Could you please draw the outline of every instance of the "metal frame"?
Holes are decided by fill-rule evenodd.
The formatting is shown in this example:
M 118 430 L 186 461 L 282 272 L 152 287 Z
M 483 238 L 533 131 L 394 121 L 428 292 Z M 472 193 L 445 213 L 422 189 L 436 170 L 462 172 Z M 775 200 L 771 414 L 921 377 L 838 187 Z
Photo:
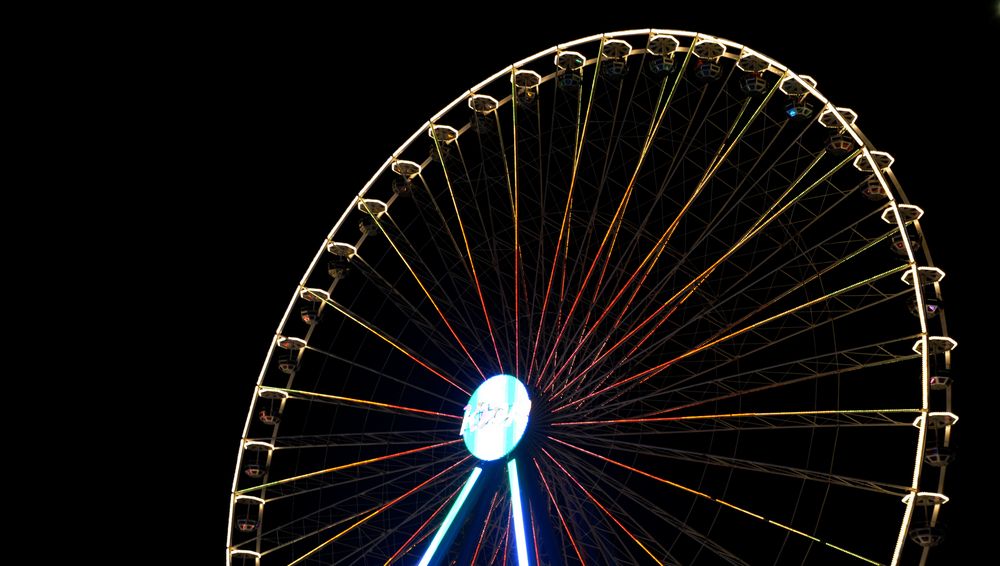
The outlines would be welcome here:
M 743 473 L 763 474 L 895 497 L 920 491 L 929 411 L 952 412 L 950 385 L 940 400 L 929 391 L 929 337 L 948 335 L 944 311 L 931 324 L 923 309 L 926 291 L 941 299 L 940 284 L 900 286 L 895 276 L 935 267 L 925 244 L 919 255 L 904 237 L 905 263 L 882 271 L 872 269 L 874 248 L 911 226 L 923 241 L 923 230 L 893 174 L 855 123 L 823 97 L 811 80 L 734 41 L 678 30 L 642 29 L 596 35 L 552 47 L 498 71 L 451 102 L 416 130 L 379 168 L 336 222 L 292 295 L 258 378 L 237 456 L 226 556 L 251 556 L 258 565 L 273 551 L 350 525 L 315 549 L 334 548 L 343 534 L 367 529 L 405 503 L 409 513 L 395 528 L 369 533 L 352 557 L 402 537 L 402 529 L 436 508 L 389 560 L 424 542 L 466 468 L 445 438 L 456 416 L 452 389 L 468 392 L 490 364 L 514 369 L 540 392 L 552 395 L 548 451 L 531 458 L 552 509 L 547 513 L 567 555 L 600 554 L 633 563 L 639 555 L 676 562 L 672 548 L 682 538 L 732 564 L 743 560 L 625 482 L 592 474 L 594 464 L 620 466 L 691 495 L 690 516 L 698 499 L 716 503 L 712 525 L 727 508 L 859 560 L 878 563 L 816 536 L 607 456 L 619 449 L 641 458 L 663 458 Z M 705 435 L 778 433 L 876 427 L 911 432 L 912 414 L 916 414 L 916 450 L 908 485 L 734 456 L 708 453 L 650 443 Z M 919 362 L 921 378 L 912 406 L 748 411 L 689 415 L 690 408 L 780 389 L 822 384 Z M 332 323 L 311 324 L 301 337 L 306 346 L 291 352 L 301 363 L 278 387 L 271 372 L 279 338 L 297 336 L 291 318 L 302 289 L 319 286 L 319 311 L 335 311 L 334 336 L 354 329 L 392 347 L 378 366 L 315 343 Z M 311 410 L 372 411 L 419 429 L 280 433 L 286 422 L 274 424 L 269 437 L 250 434 L 261 391 L 286 391 L 275 403 L 278 416 L 301 404 Z M 761 100 L 741 99 L 722 87 L 698 87 L 688 72 L 693 45 L 707 40 L 725 46 L 725 86 L 739 71 L 733 63 L 750 54 L 766 62 L 773 87 Z M 625 64 L 644 66 L 642 39 L 661 35 L 678 37 L 674 74 L 660 82 L 634 80 L 630 92 L 600 73 L 602 46 L 610 39 L 633 38 Z M 266 506 L 356 483 L 358 491 L 305 517 L 313 526 L 288 521 L 234 545 L 235 511 L 238 497 L 259 496 L 256 516 L 263 525 Z M 373 377 L 371 391 L 390 381 L 435 407 L 312 390 L 321 378 L 300 367 L 316 360 Z M 348 467 L 367 471 L 354 478 L 338 476 L 342 466 L 271 480 L 271 465 L 288 465 L 274 454 L 348 448 L 364 451 L 389 441 L 399 455 L 363 456 Z M 918 329 L 839 346 L 836 327 L 855 324 L 857 314 L 886 308 L 911 293 L 918 305 Z M 368 212 L 374 229 L 356 238 L 350 263 L 367 283 L 363 295 L 341 296 L 341 278 L 319 285 L 318 265 L 332 243 L 351 240 L 342 230 L 349 219 Z M 854 159 L 862 160 L 883 188 L 889 204 L 831 228 L 852 204 L 857 184 L 842 184 Z M 782 81 L 793 81 L 822 108 L 799 132 L 766 112 Z M 378 211 L 366 205 L 405 157 L 420 166 L 412 178 L 417 192 L 408 206 L 395 194 L 378 200 Z M 821 117 L 859 148 L 835 163 L 804 136 Z M 583 63 L 583 84 L 576 92 L 550 88 L 565 70 L 553 69 L 547 58 L 572 49 L 596 55 Z M 615 501 L 614 492 L 643 507 L 678 532 L 673 545 L 660 544 Z M 834 348 L 761 366 L 762 357 L 817 335 L 832 336 Z M 247 441 L 268 447 L 262 482 L 248 489 L 241 474 Z M 496 513 L 509 524 L 483 527 L 478 541 L 505 553 L 518 511 Z M 542 77 L 530 107 L 521 107 L 513 77 L 532 64 Z M 918 497 L 907 496 L 888 564 L 898 565 Z M 431 139 L 428 157 L 411 155 L 430 128 L 454 125 L 455 139 Z M 607 536 L 584 541 L 572 524 L 585 520 Z M 467 115 L 472 96 L 497 103 L 470 120 Z M 524 527 L 514 527 L 518 559 L 529 561 Z M 414 489 L 397 489 L 392 480 L 406 475 L 425 478 Z M 386 369 L 396 358 L 416 362 L 405 376 Z M 509 210 L 512 226 L 494 225 L 496 210 Z M 943 493 L 946 467 L 939 467 L 933 491 Z M 662 232 L 656 226 L 667 209 L 677 216 Z M 871 234 L 872 219 L 879 216 L 892 227 Z M 394 215 L 397 205 L 416 207 L 412 218 Z M 930 505 L 930 525 L 938 520 L 943 499 Z M 336 520 L 322 518 L 348 507 L 356 510 Z M 400 328 L 384 326 L 401 314 L 408 321 Z M 943 447 L 950 443 L 950 423 L 941 431 Z M 475 370 L 456 375 L 452 369 L 469 363 Z M 939 362 L 950 368 L 952 351 L 946 351 Z M 635 329 L 619 341 L 615 328 Z M 633 236 L 616 251 L 619 234 Z M 554 251 L 545 240 L 558 233 Z M 369 462 L 384 466 L 369 475 Z M 367 295 L 383 298 L 374 307 Z

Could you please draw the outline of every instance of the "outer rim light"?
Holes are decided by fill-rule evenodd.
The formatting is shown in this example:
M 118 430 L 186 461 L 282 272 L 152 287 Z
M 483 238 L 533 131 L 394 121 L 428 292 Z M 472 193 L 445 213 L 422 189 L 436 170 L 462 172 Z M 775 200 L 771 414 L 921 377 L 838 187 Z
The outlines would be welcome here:
M 913 426 L 918 427 L 925 425 L 929 428 L 943 428 L 947 426 L 955 426 L 959 420 L 959 416 L 952 412 L 943 411 L 941 412 L 931 412 L 927 413 L 926 418 L 924 415 L 918 416 L 916 420 L 913 422 Z M 936 424 L 932 427 L 930 423 L 931 419 L 944 421 L 944 424 Z
M 329 293 L 322 289 L 318 288 L 313 288 L 301 287 L 299 291 L 299 297 L 303 300 L 311 302 L 324 302 L 329 300 Z
M 917 492 L 916 496 L 918 500 L 932 501 L 934 505 L 945 504 L 951 499 L 949 497 L 943 494 L 934 492 Z M 914 493 L 907 493 L 901 500 L 904 504 L 908 504 L 914 497 Z
M 938 353 L 955 349 L 958 344 L 955 340 L 947 336 L 928 336 L 927 338 L 929 350 L 931 348 L 931 354 Z M 918 354 L 923 354 L 923 339 L 918 339 L 914 344 L 912 348 L 913 351 Z M 939 349 L 941 350 L 935 351 L 935 343 L 940 344 Z
M 925 267 L 917 267 L 918 278 L 922 284 L 929 283 L 935 283 L 943 280 L 945 276 L 945 272 L 936 267 Z M 913 274 L 911 270 L 907 270 L 902 273 L 901 280 L 908 285 L 912 285 L 913 278 Z
M 906 223 L 920 219 L 924 213 L 923 209 L 916 205 L 900 204 L 892 203 L 884 209 L 881 215 L 882 220 L 888 224 L 896 224 L 895 216 L 893 212 L 894 208 L 899 210 L 902 220 Z
M 597 41 L 602 35 L 591 35 L 573 41 L 557 45 L 525 58 L 514 65 L 515 68 L 537 61 L 541 62 L 553 54 L 558 54 L 560 50 L 573 48 Z M 382 174 L 393 165 L 394 161 L 410 147 L 419 133 L 419 128 L 391 154 L 375 173 L 364 185 L 358 194 L 365 195 L 380 179 Z M 654 37 L 672 37 L 664 34 L 675 34 L 681 38 L 699 38 L 698 33 L 679 30 L 645 28 L 641 29 L 624 30 L 603 35 L 603 37 L 625 37 L 642 34 Z M 798 76 L 784 65 L 767 56 L 762 56 L 763 59 L 773 65 L 772 73 L 777 75 L 786 74 L 793 76 Z M 327 237 L 331 242 L 352 211 L 349 207 L 331 229 Z M 431 121 L 438 118 L 464 101 L 465 93 L 440 110 Z M 511 73 L 509 67 L 483 80 L 473 91 L 483 88 L 498 77 Z M 905 528 L 900 531 L 893 559 L 897 561 L 900 547 L 905 539 Z M 251 425 L 255 406 L 251 405 L 244 427 L 244 438 Z M 918 446 L 918 457 L 914 472 L 913 485 L 915 489 L 918 482 L 920 466 L 919 462 L 920 450 Z M 728 40 L 720 38 L 720 42 L 732 49 L 738 50 L 744 46 Z M 307 269 L 307 276 L 313 272 L 321 258 L 319 252 Z M 813 87 L 808 87 L 808 91 L 822 102 L 827 103 L 826 98 Z M 869 146 L 854 130 L 847 130 L 856 141 L 864 146 Z M 282 328 L 292 309 L 291 303 L 278 327 Z M 258 379 L 258 385 L 263 382 L 266 369 L 266 361 Z M 233 486 L 235 491 L 240 472 L 238 464 Z M 885 196 L 891 201 L 895 199 L 893 195 L 887 188 Z M 904 516 L 904 527 L 909 519 L 909 511 Z M 681 53 L 686 52 L 690 47 L 683 47 Z M 882 175 L 876 175 L 880 180 Z M 230 520 L 232 524 L 232 509 Z
M 287 399 L 289 396 L 287 391 L 280 389 L 268 387 L 260 387 L 258 390 L 258 396 L 262 398 L 269 399 Z
M 273 444 L 267 442 L 256 440 L 245 440 L 244 447 L 249 450 L 264 450 L 273 451 L 274 449 Z
M 497 460 L 511 453 L 520 441 L 527 426 L 531 404 L 526 388 L 516 377 L 504 373 L 492 377 L 481 384 L 473 393 L 465 409 L 464 417 L 459 431 L 469 452 L 478 459 L 485 461 Z
M 238 495 L 234 498 L 236 503 L 254 503 L 262 505 L 266 502 L 263 498 L 254 496 L 246 495 Z

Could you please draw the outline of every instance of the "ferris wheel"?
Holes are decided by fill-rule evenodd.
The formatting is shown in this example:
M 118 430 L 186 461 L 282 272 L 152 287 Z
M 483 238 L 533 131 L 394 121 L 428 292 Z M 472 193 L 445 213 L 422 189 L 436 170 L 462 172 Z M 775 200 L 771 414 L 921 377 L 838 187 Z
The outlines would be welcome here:
M 346 206 L 309 266 L 287 307 L 256 384 L 237 457 L 226 551 L 227 564 L 273 564 L 923 564 L 944 536 L 945 474 L 952 459 L 951 358 L 956 342 L 948 336 L 941 292 L 944 272 L 933 264 L 921 226 L 922 208 L 908 203 L 891 168 L 894 159 L 863 136 L 855 112 L 834 105 L 816 89 L 817 81 L 739 43 L 699 33 L 645 29 L 596 35 L 556 46 L 500 70 L 462 94 L 415 131 Z

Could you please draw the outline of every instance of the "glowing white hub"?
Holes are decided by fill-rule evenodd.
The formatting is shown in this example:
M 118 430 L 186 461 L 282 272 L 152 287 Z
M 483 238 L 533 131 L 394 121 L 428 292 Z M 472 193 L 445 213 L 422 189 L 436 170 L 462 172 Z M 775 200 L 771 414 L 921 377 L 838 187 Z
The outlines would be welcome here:
M 531 404 L 526 388 L 517 378 L 509 375 L 501 374 L 492 377 L 481 384 L 475 391 L 465 409 L 460 432 L 469 451 L 480 460 L 491 461 L 504 457 L 515 448 L 523 435 L 527 426 Z

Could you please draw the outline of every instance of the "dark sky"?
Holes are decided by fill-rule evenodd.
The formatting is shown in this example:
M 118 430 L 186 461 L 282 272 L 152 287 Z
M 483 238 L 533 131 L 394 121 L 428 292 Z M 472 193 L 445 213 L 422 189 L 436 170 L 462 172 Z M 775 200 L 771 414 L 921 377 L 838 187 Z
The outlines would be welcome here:
M 957 11 L 929 13 L 905 2 L 902 9 L 873 8 L 872 3 L 799 3 L 779 10 L 758 8 L 759 3 L 744 2 L 740 8 L 651 3 L 646 7 L 611 3 L 593 15 L 576 6 L 557 18 L 542 18 L 525 1 L 449 13 L 450 24 L 425 13 L 385 12 L 366 16 L 252 13 L 221 14 L 181 37 L 192 64 L 177 71 L 184 78 L 179 94 L 199 118 L 191 121 L 194 141 L 184 156 L 205 176 L 177 195 L 196 203 L 193 223 L 184 227 L 185 267 L 193 273 L 190 305 L 208 319 L 220 307 L 226 345 L 208 358 L 200 375 L 214 382 L 203 405 L 214 413 L 208 441 L 215 453 L 208 473 L 212 498 L 203 502 L 206 544 L 221 560 L 228 498 L 236 449 L 251 392 L 269 341 L 302 272 L 338 215 L 376 168 L 418 125 L 468 87 L 510 63 L 552 45 L 599 32 L 655 27 L 700 31 L 743 43 L 817 79 L 819 89 L 838 106 L 849 106 L 860 115 L 858 124 L 876 146 L 895 155 L 895 172 L 911 200 L 927 210 L 923 223 L 937 264 L 949 273 L 944 288 L 949 326 L 961 345 L 956 355 L 960 459 L 949 474 L 951 547 L 972 544 L 959 510 L 969 511 L 977 489 L 969 484 L 975 429 L 989 422 L 969 409 L 977 378 L 995 379 L 995 371 L 982 372 L 975 362 L 977 316 L 975 257 L 963 253 L 979 237 L 970 200 L 997 188 L 995 175 L 987 175 L 978 158 L 989 153 L 968 134 L 985 129 L 996 108 L 984 104 L 997 95 L 975 85 L 978 78 L 998 69 L 995 57 L 982 51 L 1000 35 L 994 3 L 981 2 Z M 226 287 L 225 302 L 201 293 L 205 285 Z

